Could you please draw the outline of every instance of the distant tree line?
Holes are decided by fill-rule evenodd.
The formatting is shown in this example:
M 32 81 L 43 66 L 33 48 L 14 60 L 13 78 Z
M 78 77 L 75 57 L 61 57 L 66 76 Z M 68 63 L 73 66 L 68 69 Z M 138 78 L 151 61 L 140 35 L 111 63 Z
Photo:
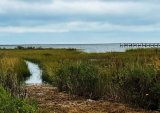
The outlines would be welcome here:
M 21 49 L 19 50 L 26 49 L 37 49 L 34 47 L 28 47 L 18 46 L 14 49 Z

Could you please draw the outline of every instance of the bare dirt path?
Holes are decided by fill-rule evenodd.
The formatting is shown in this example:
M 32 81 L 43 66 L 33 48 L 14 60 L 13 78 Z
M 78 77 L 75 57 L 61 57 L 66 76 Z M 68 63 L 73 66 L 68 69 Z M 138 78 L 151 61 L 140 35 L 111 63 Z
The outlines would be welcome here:
M 75 97 L 76 96 L 71 96 L 65 93 L 59 92 L 58 92 L 57 88 L 53 87 L 50 85 L 44 84 L 40 84 L 42 85 L 32 85 L 26 86 L 27 94 L 29 98 L 31 98 L 36 99 L 36 100 L 38 103 L 39 109 L 38 113 L 152 113 L 150 112 L 146 112 L 142 110 L 138 109 L 134 109 L 122 104 L 116 103 L 112 103 L 107 101 L 101 100 L 97 101 L 89 100 L 84 99 Z

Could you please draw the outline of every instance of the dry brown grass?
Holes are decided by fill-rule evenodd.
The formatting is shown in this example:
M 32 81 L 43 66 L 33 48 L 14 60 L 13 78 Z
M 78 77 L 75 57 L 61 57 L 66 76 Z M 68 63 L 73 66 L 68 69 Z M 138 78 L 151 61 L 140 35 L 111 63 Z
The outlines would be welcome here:
M 136 108 L 133 108 L 125 104 L 122 104 L 108 101 L 104 100 L 100 100 L 96 101 L 88 99 L 86 99 L 72 95 L 67 94 L 63 92 L 58 92 L 58 89 L 55 87 L 48 85 L 35 85 L 33 86 L 27 86 L 27 88 L 28 96 L 37 100 L 39 106 L 39 110 L 38 113 L 157 113 L 155 112 L 148 112 L 144 110 Z

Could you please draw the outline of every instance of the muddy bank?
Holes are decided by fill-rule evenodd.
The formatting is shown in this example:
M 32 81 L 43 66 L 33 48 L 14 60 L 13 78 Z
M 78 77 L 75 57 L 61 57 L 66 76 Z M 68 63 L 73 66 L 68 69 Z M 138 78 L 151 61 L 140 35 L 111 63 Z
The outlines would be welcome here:
M 141 109 L 136 109 L 132 108 L 127 105 L 116 103 L 112 103 L 108 101 L 101 100 L 97 101 L 91 100 L 88 99 L 88 100 L 67 94 L 66 93 L 58 92 L 57 88 L 49 85 L 43 84 L 39 85 L 32 85 L 26 86 L 27 94 L 28 97 L 35 99 L 38 103 L 39 108 L 39 112 L 37 113 L 157 113 L 155 112 L 148 112 Z

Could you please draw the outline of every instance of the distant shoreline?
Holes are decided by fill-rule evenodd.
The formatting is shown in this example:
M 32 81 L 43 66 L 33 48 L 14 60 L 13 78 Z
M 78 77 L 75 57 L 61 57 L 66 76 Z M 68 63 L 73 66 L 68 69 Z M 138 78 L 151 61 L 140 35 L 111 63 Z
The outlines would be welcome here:
M 160 46 L 153 46 L 155 47 L 151 46 L 121 46 L 122 43 L 96 43 L 98 44 L 19 44 L 15 45 L 17 44 L 9 45 L 0 45 L 0 48 L 3 49 L 9 49 L 22 48 L 20 49 L 25 48 L 30 48 L 34 49 L 32 48 L 39 49 L 37 48 L 46 49 L 72 49 L 70 48 L 74 49 L 81 50 L 84 52 L 91 53 L 97 53 L 114 52 L 124 52 L 129 49 L 148 48 L 159 48 Z M 144 45 L 147 43 L 123 43 L 124 44 L 140 44 Z M 155 44 L 154 43 L 151 43 L 151 44 Z M 156 44 L 157 44 L 159 43 L 155 43 Z M 147 44 L 149 44 L 148 42 Z
M 119 43 L 93 43 L 89 44 L 90 43 L 86 44 L 3 44 L 5 45 L 1 44 L 0 45 L 1 46 L 12 46 L 25 45 L 100 45 L 113 44 L 121 44 Z
M 74 43 L 69 44 L 65 43 L 67 44 L 63 43 L 65 44 L 0 44 L 0 46 L 18 46 L 31 45 L 100 45 L 113 44 L 160 44 L 160 43 L 148 42 L 150 43 L 146 42 L 133 42 L 135 43 L 129 42 L 121 42 L 119 43 L 86 43 L 82 44 L 84 43 L 77 44 L 79 43 L 72 44 Z

